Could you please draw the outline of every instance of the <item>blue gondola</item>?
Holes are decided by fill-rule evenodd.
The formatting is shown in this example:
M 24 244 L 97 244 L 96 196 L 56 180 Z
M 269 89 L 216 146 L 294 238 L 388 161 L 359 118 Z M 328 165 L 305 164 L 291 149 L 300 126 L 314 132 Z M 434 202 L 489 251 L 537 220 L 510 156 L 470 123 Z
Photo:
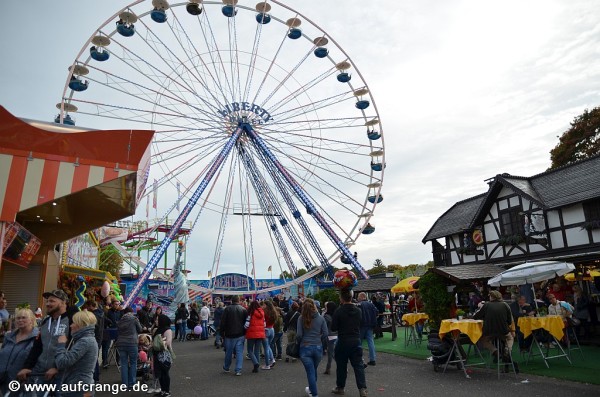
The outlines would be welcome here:
M 70 88 L 75 91 L 82 92 L 80 91 L 85 91 L 88 87 L 89 82 L 87 81 L 83 81 L 77 77 L 73 76 L 72 77 L 69 83 L 69 88 Z
M 110 55 L 108 51 L 102 47 L 98 47 L 92 46 L 90 49 L 90 55 L 94 60 L 99 61 L 105 61 L 109 59 Z
M 295 39 L 294 40 L 299 38 L 302 36 L 302 32 L 301 29 L 295 28 L 291 28 L 289 31 L 287 36 L 291 39 Z
M 344 255 L 343 254 L 340 258 L 340 261 L 344 264 L 351 264 L 352 262 L 349 258 Z
M 74 126 L 75 124 L 74 120 L 68 114 L 64 116 L 62 125 L 63 124 L 66 125 Z M 56 123 L 60 124 L 60 115 L 57 115 L 54 120 L 55 122 Z
M 117 28 L 116 28 L 118 33 L 125 37 L 129 37 L 133 36 L 135 32 L 135 28 L 133 24 L 126 24 L 122 21 L 121 20 L 116 23 Z
M 382 163 L 371 163 L 371 169 L 374 171 L 382 171 L 383 167 L 384 168 Z
M 362 234 L 371 234 L 375 231 L 375 227 L 371 225 L 370 224 L 370 223 L 366 225 L 362 231 Z
M 368 138 L 371 140 L 376 140 L 380 138 L 381 136 L 381 135 L 378 131 L 372 130 L 368 130 L 367 133 Z
M 383 200 L 383 196 L 381 194 L 379 195 L 373 195 L 368 197 L 368 201 L 371 203 L 375 203 L 375 202 L 379 203 Z
M 189 14 L 194 15 L 196 16 L 201 14 L 203 10 L 203 8 L 197 3 L 189 3 L 186 5 L 186 9 Z
M 346 83 L 350 81 L 351 79 L 351 75 L 346 72 L 340 72 L 342 73 L 338 74 L 337 79 L 339 82 Z
M 151 19 L 158 23 L 163 23 L 167 21 L 167 15 L 165 10 L 159 9 L 155 9 L 151 11 Z
M 369 107 L 370 103 L 368 100 L 358 100 L 355 105 L 357 109 L 363 110 Z
M 324 47 L 319 47 L 314 50 L 314 55 L 319 58 L 323 58 L 327 57 L 328 53 L 328 49 Z
M 229 17 L 233 17 L 237 14 L 237 10 L 235 10 L 235 6 L 230 5 L 226 5 L 222 7 L 222 12 L 224 16 Z
M 263 13 L 258 13 L 256 16 L 256 21 L 261 24 L 267 24 L 271 21 L 271 17 L 269 14 Z

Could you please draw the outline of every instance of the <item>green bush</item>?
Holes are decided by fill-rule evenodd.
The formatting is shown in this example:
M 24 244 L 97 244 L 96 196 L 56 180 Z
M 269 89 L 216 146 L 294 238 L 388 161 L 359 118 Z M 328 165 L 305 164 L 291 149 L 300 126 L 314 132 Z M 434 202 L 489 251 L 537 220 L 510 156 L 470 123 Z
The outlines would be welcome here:
M 339 296 L 338 292 L 335 288 L 331 287 L 332 288 L 327 288 L 319 290 L 320 291 L 315 294 L 314 299 L 319 301 L 321 305 L 321 308 L 325 309 L 325 303 L 329 301 L 332 301 L 339 305 Z
M 453 298 L 451 294 L 447 292 L 446 282 L 444 278 L 434 273 L 427 273 L 418 280 L 419 292 L 424 303 L 425 307 L 425 311 L 429 317 L 430 327 L 433 329 L 439 329 L 442 320 L 450 317 L 450 310 L 453 302 Z

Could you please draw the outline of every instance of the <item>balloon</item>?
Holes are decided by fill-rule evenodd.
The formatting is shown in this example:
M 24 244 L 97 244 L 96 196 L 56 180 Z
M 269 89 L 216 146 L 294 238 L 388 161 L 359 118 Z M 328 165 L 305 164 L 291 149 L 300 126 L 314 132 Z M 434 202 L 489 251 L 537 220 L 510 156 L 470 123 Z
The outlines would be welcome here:
M 349 289 L 357 285 L 357 280 L 356 276 L 352 271 L 343 269 L 337 271 L 334 275 L 333 282 L 334 286 L 339 289 Z
M 86 290 L 86 284 L 84 280 L 81 285 L 77 290 L 75 294 L 76 298 L 75 306 L 79 309 L 81 310 L 81 308 L 85 302 L 86 300 L 84 294 Z
M 195 326 L 193 332 L 194 330 L 194 334 L 199 335 L 202 333 L 202 327 L 200 325 L 196 325 L 198 326 Z
M 104 299 L 105 298 L 109 295 L 110 289 L 110 284 L 107 282 L 109 281 L 104 281 L 104 282 L 101 288 L 101 295 Z
M 142 350 L 142 351 L 139 352 L 138 356 L 138 360 L 141 362 L 146 362 L 148 358 L 146 352 Z

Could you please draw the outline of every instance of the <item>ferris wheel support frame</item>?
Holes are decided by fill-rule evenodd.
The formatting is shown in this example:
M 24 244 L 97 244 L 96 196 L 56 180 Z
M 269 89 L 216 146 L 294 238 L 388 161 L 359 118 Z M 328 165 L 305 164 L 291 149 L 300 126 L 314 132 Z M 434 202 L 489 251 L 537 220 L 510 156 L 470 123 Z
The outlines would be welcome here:
M 306 207 L 309 213 L 317 222 L 330 239 L 347 258 L 350 258 L 351 264 L 356 271 L 365 279 L 370 278 L 365 270 L 342 241 L 320 213 L 299 184 L 279 161 L 275 155 L 271 152 L 262 138 L 254 130 L 250 124 L 243 122 L 240 126 L 249 137 L 255 142 L 257 146 L 279 171 L 293 191 Z
M 148 279 L 156 266 L 179 231 L 186 219 L 213 177 L 224 162 L 242 132 L 242 128 L 238 127 L 232 134 L 224 146 L 216 157 L 212 165 L 194 193 L 175 221 L 170 231 L 165 237 L 148 263 L 139 277 L 134 287 L 125 300 L 123 307 L 128 307 L 138 295 L 142 287 Z

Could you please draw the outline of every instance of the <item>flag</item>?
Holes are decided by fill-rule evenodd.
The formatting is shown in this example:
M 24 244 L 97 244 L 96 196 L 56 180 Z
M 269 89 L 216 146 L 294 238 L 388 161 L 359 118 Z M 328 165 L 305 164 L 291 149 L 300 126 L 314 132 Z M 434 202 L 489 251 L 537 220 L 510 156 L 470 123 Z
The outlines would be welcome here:
M 269 272 L 272 271 L 272 266 L 269 266 L 268 269 Z
M 153 203 L 152 207 L 155 209 L 157 209 L 157 181 L 158 180 L 154 179 L 153 186 Z
M 176 183 L 177 196 L 176 207 L 176 208 L 179 212 L 180 208 L 180 183 L 178 180 Z

